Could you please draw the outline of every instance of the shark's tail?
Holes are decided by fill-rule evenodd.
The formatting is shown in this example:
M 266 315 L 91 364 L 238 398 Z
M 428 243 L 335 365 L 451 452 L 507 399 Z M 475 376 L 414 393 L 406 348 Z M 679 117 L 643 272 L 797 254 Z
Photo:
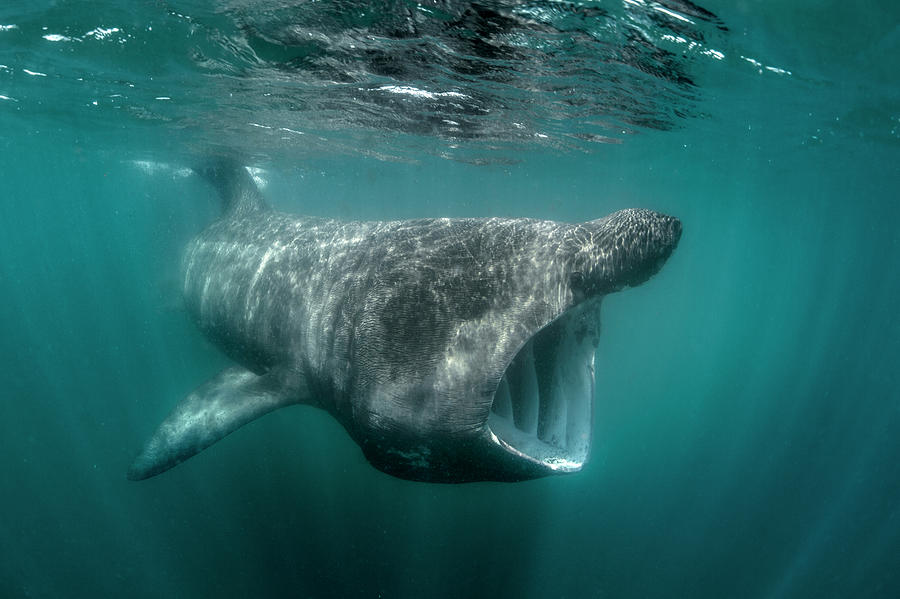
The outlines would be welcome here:
M 195 172 L 211 183 L 217 191 L 222 202 L 223 214 L 226 218 L 239 218 L 258 211 L 269 209 L 260 191 L 247 169 L 233 157 L 215 156 L 205 160 L 193 168 Z

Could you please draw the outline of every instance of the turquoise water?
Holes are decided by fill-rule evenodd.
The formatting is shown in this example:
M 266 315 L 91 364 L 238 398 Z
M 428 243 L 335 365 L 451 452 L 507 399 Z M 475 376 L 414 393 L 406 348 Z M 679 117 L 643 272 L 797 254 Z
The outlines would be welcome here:
M 206 2 L 47 2 L 9 3 L 0 8 L 0 368 L 3 382 L 0 405 L 0 595 L 12 597 L 200 596 L 395 597 L 897 597 L 900 593 L 900 342 L 897 191 L 900 187 L 900 12 L 888 2 L 704 2 L 709 18 L 671 1 L 663 6 L 694 23 L 678 36 L 649 3 L 586 3 L 607 12 L 556 15 L 484 34 L 500 48 L 521 44 L 521 54 L 466 54 L 466 64 L 387 72 L 372 64 L 406 65 L 421 51 L 464 56 L 457 37 L 441 38 L 433 19 L 457 19 L 454 5 L 423 21 L 421 37 L 388 36 L 403 2 L 368 3 L 367 15 L 317 13 L 311 3 Z M 281 210 L 346 219 L 397 219 L 427 216 L 523 216 L 575 221 L 596 218 L 623 207 L 646 207 L 680 217 L 685 228 L 680 246 L 661 272 L 645 285 L 606 298 L 597 366 L 595 441 L 591 461 L 580 474 L 513 484 L 434 485 L 396 480 L 373 469 L 336 421 L 310 407 L 291 407 L 260 419 L 166 474 L 137 484 L 124 479 L 131 458 L 176 402 L 229 362 L 201 337 L 180 304 L 180 248 L 217 215 L 213 191 L 183 169 L 210 148 L 237 150 L 262 171 L 266 196 Z M 621 57 L 633 26 L 674 56 L 666 71 L 653 71 L 655 57 L 592 63 L 592 56 Z M 533 45 L 559 42 L 564 30 L 576 41 L 545 55 Z M 592 70 L 561 74 L 566 54 Z M 564 89 L 598 102 L 554 102 Z M 360 55 L 349 50 L 368 35 L 378 42 Z M 313 32 L 319 41 L 309 47 L 293 39 Z

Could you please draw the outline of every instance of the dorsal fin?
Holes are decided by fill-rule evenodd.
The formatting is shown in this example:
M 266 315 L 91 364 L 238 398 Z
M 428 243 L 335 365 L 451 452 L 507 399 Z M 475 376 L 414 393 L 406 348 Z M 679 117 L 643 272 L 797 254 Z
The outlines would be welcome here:
M 196 166 L 193 170 L 213 185 L 218 193 L 222 202 L 223 214 L 226 218 L 239 218 L 254 212 L 269 209 L 261 193 L 249 172 L 236 159 L 229 157 L 215 156 Z

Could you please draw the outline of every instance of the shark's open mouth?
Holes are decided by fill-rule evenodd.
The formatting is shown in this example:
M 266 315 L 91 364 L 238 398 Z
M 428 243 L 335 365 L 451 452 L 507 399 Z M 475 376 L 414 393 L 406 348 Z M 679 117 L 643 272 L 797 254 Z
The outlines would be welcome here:
M 599 335 L 599 301 L 589 301 L 568 311 L 531 337 L 508 365 L 496 390 L 487 423 L 492 440 L 512 454 L 557 472 L 573 472 L 581 469 L 589 454 L 592 435 L 594 383 L 594 357 Z

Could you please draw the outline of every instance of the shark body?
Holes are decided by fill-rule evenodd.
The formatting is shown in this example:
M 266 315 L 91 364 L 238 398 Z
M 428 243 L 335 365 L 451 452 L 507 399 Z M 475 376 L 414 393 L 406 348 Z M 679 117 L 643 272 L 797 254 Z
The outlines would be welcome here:
M 592 436 L 595 350 L 598 344 L 600 303 L 606 294 L 644 282 L 660 268 L 679 242 L 682 226 L 677 219 L 647 210 L 628 209 L 597 220 L 574 224 L 528 219 L 431 219 L 379 222 L 348 222 L 291 216 L 270 210 L 248 172 L 237 164 L 224 161 L 196 170 L 216 187 L 224 203 L 224 214 L 188 246 L 183 263 L 185 304 L 202 331 L 236 363 L 187 396 L 166 418 L 132 464 L 127 477 L 142 480 L 175 466 L 248 422 L 281 407 L 305 402 L 326 410 L 342 424 L 373 466 L 397 477 L 421 481 L 460 482 L 484 480 L 516 481 L 580 470 L 588 459 Z

